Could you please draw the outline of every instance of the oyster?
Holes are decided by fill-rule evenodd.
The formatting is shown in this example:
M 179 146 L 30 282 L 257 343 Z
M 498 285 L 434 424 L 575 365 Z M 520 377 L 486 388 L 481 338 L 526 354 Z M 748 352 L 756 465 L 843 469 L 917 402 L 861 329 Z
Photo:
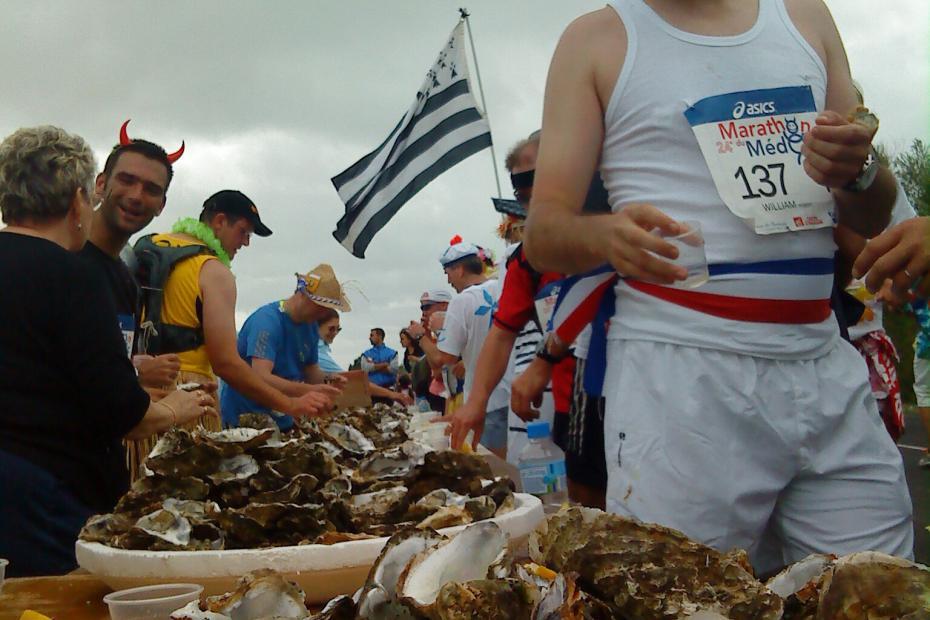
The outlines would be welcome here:
M 222 458 L 222 450 L 203 441 L 196 441 L 189 431 L 179 428 L 173 428 L 160 438 L 149 455 L 145 464 L 154 473 L 173 478 L 191 476 L 200 477 L 215 472 Z
M 239 416 L 238 423 L 238 428 L 247 428 L 261 430 L 271 430 L 276 432 L 272 434 L 272 439 L 280 439 L 280 433 L 279 428 L 270 415 L 262 413 L 244 413 Z
M 323 481 L 330 479 L 340 474 L 340 468 L 329 454 L 322 447 L 305 442 L 286 443 L 277 453 L 277 459 L 272 462 L 275 470 L 283 476 L 288 479 L 301 474 L 311 474 Z
M 405 530 L 394 535 L 390 538 L 374 563 L 359 596 L 358 617 L 364 619 L 374 619 L 386 617 L 410 617 L 410 612 L 399 603 L 396 594 L 397 583 L 411 560 L 417 555 L 438 545 L 444 538 L 434 531 Z
M 839 558 L 835 563 L 820 598 L 816 618 L 835 620 L 888 620 L 895 619 L 922 620 L 930 618 L 930 569 L 906 560 L 875 552 L 862 552 Z
M 216 472 L 208 475 L 208 479 L 214 484 L 219 485 L 230 482 L 244 480 L 259 472 L 259 465 L 253 457 L 243 454 L 239 454 L 222 460 L 219 464 Z
M 79 534 L 79 539 L 88 542 L 97 542 L 105 544 L 110 544 L 116 536 L 127 533 L 132 527 L 135 521 L 134 519 L 125 514 L 116 513 L 112 514 L 95 515 L 89 518 Z
M 859 124 L 865 127 L 874 133 L 879 129 L 879 119 L 866 107 L 862 105 L 857 105 L 847 116 L 847 121 L 851 123 Z
M 533 620 L 610 620 L 614 617 L 609 608 L 605 603 L 583 591 L 577 584 L 577 574 L 560 575 L 547 587 L 545 594 L 534 611 Z
M 357 429 L 350 425 L 337 422 L 332 422 L 325 427 L 324 431 L 325 435 L 346 452 L 353 455 L 360 456 L 364 456 L 375 450 L 375 444 Z
M 482 487 L 481 494 L 491 497 L 496 506 L 495 516 L 500 516 L 509 512 L 515 509 L 516 503 L 514 495 L 515 487 L 514 483 L 510 480 L 506 478 L 497 478 L 492 481 L 484 481 Z
M 403 486 L 397 486 L 378 491 L 357 495 L 351 497 L 351 506 L 353 514 L 353 520 L 362 528 L 374 522 L 382 522 L 396 514 L 402 514 L 404 504 L 408 490 Z
M 310 474 L 299 474 L 284 486 L 276 490 L 263 492 L 252 496 L 252 501 L 259 503 L 272 503 L 276 502 L 287 503 L 303 503 L 308 502 L 319 484 L 319 480 L 314 476 Z
M 832 569 L 836 557 L 828 555 L 818 555 L 814 554 L 790 566 L 767 582 L 766 586 L 771 590 L 784 599 L 784 617 L 789 620 L 815 619 L 818 605 L 825 578 Z
M 421 552 L 412 559 L 398 580 L 397 591 L 400 598 L 415 609 L 422 610 L 435 602 L 441 588 L 449 582 L 463 583 L 483 579 L 507 542 L 507 537 L 494 522 L 483 522 L 468 526 L 456 536 L 440 545 Z
M 192 601 L 191 603 L 173 612 L 170 616 L 170 620 L 231 620 L 230 616 L 214 612 L 201 610 L 200 601 Z
M 464 583 L 450 582 L 441 587 L 433 607 L 431 615 L 439 620 L 465 620 L 474 618 L 484 620 L 530 620 L 534 608 L 539 597 L 539 593 L 533 585 L 518 579 L 498 579 L 496 580 L 477 580 Z
M 312 620 L 353 620 L 356 618 L 357 604 L 351 597 L 345 596 L 339 596 L 329 601 L 319 614 L 312 616 Z
M 411 442 L 407 442 L 401 446 L 387 450 L 378 451 L 371 454 L 361 461 L 352 476 L 353 482 L 360 485 L 365 485 L 379 480 L 402 479 L 409 475 L 417 465 L 422 464 L 426 453 L 418 445 Z
M 474 496 L 480 495 L 483 487 L 482 480 L 492 478 L 490 468 L 482 457 L 471 454 L 466 454 L 455 451 L 443 451 L 441 452 L 430 452 L 425 455 L 423 464 L 416 467 L 406 479 L 406 485 L 410 490 L 412 501 L 417 500 L 435 489 L 444 488 L 456 493 Z
M 441 509 L 450 506 L 454 506 L 463 507 L 470 497 L 458 494 L 446 489 L 437 489 L 425 495 L 409 506 L 405 515 L 405 520 L 411 520 L 420 522 Z
M 280 575 L 272 570 L 262 569 L 251 573 L 240 580 L 237 590 L 228 594 L 207 598 L 206 611 L 227 615 L 231 620 L 275 619 L 280 620 L 306 620 L 310 615 L 305 604 L 305 594 L 296 584 L 287 581 Z
M 239 427 L 215 432 L 205 431 L 198 431 L 208 444 L 219 449 L 224 459 L 240 455 L 264 444 L 275 435 L 275 429 L 258 429 L 243 427 Z
M 139 519 L 129 532 L 117 538 L 117 544 L 122 547 L 132 549 L 147 548 L 155 550 L 170 550 L 186 548 L 190 544 L 192 527 L 189 521 L 175 510 L 162 508 Z
M 206 499 L 211 491 L 209 485 L 203 481 L 193 477 L 171 478 L 164 476 L 155 475 L 141 478 L 134 483 L 131 488 L 118 502 L 114 509 L 114 513 L 140 516 L 153 510 L 159 506 L 165 498 L 172 497 L 178 499 L 202 501 Z
M 439 529 L 472 523 L 474 520 L 469 511 L 463 506 L 452 505 L 443 507 L 421 521 L 417 526 L 419 528 Z
M 616 615 L 646 620 L 685 616 L 701 611 L 713 611 L 735 620 L 774 620 L 782 616 L 782 599 L 766 588 L 744 569 L 739 556 L 724 555 L 707 546 L 694 542 L 678 531 L 655 525 L 651 525 L 590 509 L 566 508 L 551 517 L 530 536 L 530 553 L 533 560 L 561 572 L 577 572 L 587 591 L 607 603 Z

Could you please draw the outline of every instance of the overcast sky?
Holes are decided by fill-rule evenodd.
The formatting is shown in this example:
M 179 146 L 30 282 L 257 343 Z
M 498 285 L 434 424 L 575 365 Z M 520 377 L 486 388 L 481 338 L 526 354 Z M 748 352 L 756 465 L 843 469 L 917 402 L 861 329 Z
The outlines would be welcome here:
M 233 264 L 239 288 L 238 322 L 261 304 L 287 296 L 294 289 L 294 273 L 327 261 L 349 285 L 354 311 L 343 316 L 343 330 L 334 347 L 337 359 L 346 364 L 366 348 L 369 327 L 385 327 L 390 345 L 397 346 L 397 330 L 419 316 L 418 295 L 426 288 L 447 286 L 436 257 L 454 234 L 502 252 L 503 246 L 494 233 L 499 220 L 488 199 L 496 193 L 489 151 L 481 152 L 444 174 L 411 200 L 370 244 L 365 261 L 354 258 L 330 236 L 344 209 L 329 179 L 381 143 L 411 103 L 424 75 L 458 19 L 457 3 L 432 0 L 240 2 L 108 1 L 57 2 L 0 0 L 0 58 L 4 58 L 0 89 L 0 135 L 6 136 L 18 127 L 51 123 L 84 136 L 96 149 L 101 165 L 124 120 L 131 117 L 130 134 L 157 142 L 172 152 L 185 139 L 188 150 L 176 166 L 167 208 L 149 232 L 167 230 L 178 216 L 196 216 L 205 197 L 222 188 L 240 189 L 253 199 L 274 235 L 240 251 Z M 928 35 L 929 0 L 827 0 L 847 47 L 854 76 L 863 84 L 868 104 L 881 118 L 879 140 L 895 150 L 906 147 L 914 138 L 930 139 L 930 71 Z M 540 125 L 545 74 L 559 34 L 574 17 L 601 6 L 604 2 L 551 0 L 472 0 L 468 5 L 505 195 L 509 192 L 502 159 L 508 147 Z

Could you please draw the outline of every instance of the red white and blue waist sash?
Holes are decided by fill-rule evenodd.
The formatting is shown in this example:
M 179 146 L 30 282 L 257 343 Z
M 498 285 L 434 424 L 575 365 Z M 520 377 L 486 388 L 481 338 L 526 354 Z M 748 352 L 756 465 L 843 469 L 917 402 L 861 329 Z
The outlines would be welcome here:
M 830 299 L 834 276 L 834 259 L 830 257 L 779 260 L 745 263 L 722 263 L 709 265 L 709 281 L 697 289 L 676 288 L 625 278 L 624 283 L 634 290 L 701 313 L 737 321 L 788 324 L 820 323 L 831 315 Z M 567 278 L 562 283 L 550 326 L 563 341 L 571 342 L 594 317 L 602 303 L 604 296 L 620 278 L 610 265 L 605 265 L 594 270 Z

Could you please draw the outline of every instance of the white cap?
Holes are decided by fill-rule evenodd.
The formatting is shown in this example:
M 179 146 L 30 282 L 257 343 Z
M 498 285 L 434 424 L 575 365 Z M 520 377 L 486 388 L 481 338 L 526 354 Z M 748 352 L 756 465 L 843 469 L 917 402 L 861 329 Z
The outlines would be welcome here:
M 444 267 L 454 262 L 472 255 L 477 256 L 481 252 L 477 245 L 465 242 L 459 242 L 449 246 L 442 254 L 439 258 L 439 262 Z
M 447 303 L 451 301 L 452 297 L 448 291 L 440 289 L 431 289 L 426 291 L 420 296 L 420 304 L 431 303 Z

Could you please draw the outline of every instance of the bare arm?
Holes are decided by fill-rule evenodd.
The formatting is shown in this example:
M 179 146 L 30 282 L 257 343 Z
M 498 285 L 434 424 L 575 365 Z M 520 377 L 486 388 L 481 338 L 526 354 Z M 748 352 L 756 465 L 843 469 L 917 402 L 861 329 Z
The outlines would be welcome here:
M 288 396 L 294 397 L 298 397 L 310 391 L 310 386 L 306 383 L 288 380 L 273 374 L 274 361 L 261 358 L 253 357 L 251 360 L 251 367 L 268 385 Z
M 193 392 L 179 391 L 173 391 L 159 401 L 151 401 L 149 407 L 142 420 L 124 436 L 129 440 L 141 440 L 146 439 L 157 433 L 164 432 L 177 425 L 184 425 L 197 419 L 203 415 L 216 416 L 217 412 L 215 399 L 208 393 L 202 390 L 197 390 Z
M 491 328 L 484 341 L 476 364 L 475 375 L 468 401 L 469 405 L 477 406 L 484 413 L 491 394 L 506 372 L 513 347 L 516 340 L 516 333 L 501 328 L 495 324 Z
M 863 236 L 870 237 L 880 234 L 888 224 L 897 189 L 893 175 L 887 168 L 882 167 L 872 185 L 864 191 L 855 193 L 841 189 L 858 176 L 869 152 L 874 132 L 861 125 L 847 122 L 846 115 L 858 104 L 843 43 L 828 9 L 822 1 L 810 1 L 790 0 L 787 4 L 790 16 L 802 34 L 822 58 L 827 71 L 826 111 L 818 117 L 816 124 L 804 139 L 805 170 L 814 181 L 829 188 L 836 202 L 838 221 Z
M 488 400 L 493 391 L 505 374 L 516 338 L 516 333 L 501 328 L 495 324 L 491 328 L 483 343 L 476 365 L 474 382 L 466 402 L 454 412 L 451 422 L 451 446 L 456 447 L 461 446 L 470 431 L 474 431 L 472 448 L 476 449 L 482 435 Z
M 314 385 L 323 384 L 325 379 L 326 375 L 321 369 L 318 364 L 310 364 L 304 368 L 304 374 L 307 383 Z
M 411 322 L 407 329 L 410 334 L 413 338 L 417 339 L 431 368 L 436 369 L 457 364 L 458 357 L 444 352 L 439 349 L 436 342 L 432 339 L 426 329 L 418 323 Z
M 603 114 L 624 59 L 626 46 L 625 31 L 613 9 L 605 8 L 581 17 L 566 29 L 552 59 L 545 93 L 542 136 L 536 170 L 531 208 L 524 235 L 525 251 L 532 265 L 540 271 L 557 271 L 570 274 L 583 272 L 609 262 L 621 273 L 635 277 L 650 277 L 657 281 L 669 283 L 686 277 L 684 270 L 645 252 L 647 248 L 673 259 L 677 257 L 676 249 L 649 232 L 656 226 L 672 234 L 678 233 L 678 224 L 650 205 L 629 205 L 615 214 L 582 216 L 581 208 L 598 161 L 604 135 Z M 612 62 L 593 62 L 609 57 Z
M 271 385 L 240 357 L 236 348 L 237 337 L 235 321 L 236 285 L 231 272 L 218 261 L 210 260 L 201 267 L 200 284 L 203 301 L 203 326 L 208 357 L 215 373 L 236 391 L 264 407 L 287 413 L 292 408 L 290 400 L 286 395 Z

